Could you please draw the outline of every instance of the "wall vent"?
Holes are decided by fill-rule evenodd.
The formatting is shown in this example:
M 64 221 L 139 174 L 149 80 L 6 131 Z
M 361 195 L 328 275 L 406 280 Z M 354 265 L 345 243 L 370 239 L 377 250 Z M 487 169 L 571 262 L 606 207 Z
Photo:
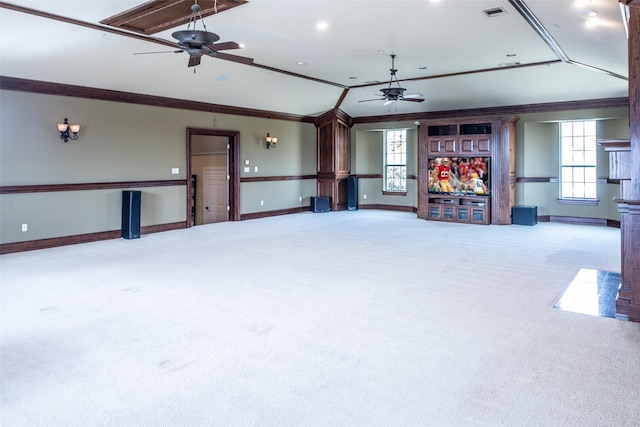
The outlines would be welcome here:
M 495 7 L 483 10 L 484 13 L 489 17 L 493 17 L 500 16 L 506 13 L 506 11 L 500 6 L 496 7 Z

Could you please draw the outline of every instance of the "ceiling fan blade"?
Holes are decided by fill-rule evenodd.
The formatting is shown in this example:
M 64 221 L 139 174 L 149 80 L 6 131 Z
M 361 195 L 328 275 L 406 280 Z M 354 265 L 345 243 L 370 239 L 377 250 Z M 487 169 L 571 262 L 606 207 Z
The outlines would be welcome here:
M 244 57 L 220 52 L 213 52 L 208 55 L 214 57 L 221 59 L 230 61 L 249 65 L 253 64 L 253 58 Z
M 362 102 L 379 101 L 384 100 L 384 98 L 375 98 L 377 99 L 372 99 L 360 100 L 357 102 Z
M 223 43 L 218 43 L 207 45 L 206 47 L 212 51 L 228 50 L 233 49 L 240 49 L 241 47 L 238 43 L 234 42 L 221 42 Z
M 402 96 L 406 99 L 409 98 L 413 99 L 418 98 L 424 98 L 424 95 L 417 93 L 413 93 L 415 94 L 409 94 Z
M 404 97 L 406 98 L 401 98 L 402 101 L 415 102 L 422 102 L 426 99 L 422 98 L 408 98 Z
M 171 51 L 164 51 L 146 52 L 134 52 L 133 55 L 140 55 L 151 54 L 170 53 L 180 53 L 184 51 L 182 50 L 173 50 Z
M 387 100 L 383 105 L 385 106 L 390 104 L 396 101 L 394 100 Z
M 190 56 L 188 64 L 188 67 L 191 67 L 199 65 L 201 61 L 201 56 Z

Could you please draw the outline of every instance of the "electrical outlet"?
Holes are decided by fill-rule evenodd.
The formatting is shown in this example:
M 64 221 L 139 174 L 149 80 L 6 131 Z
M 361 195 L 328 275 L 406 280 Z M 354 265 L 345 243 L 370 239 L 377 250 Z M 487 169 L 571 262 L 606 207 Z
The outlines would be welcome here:
M 299 202 L 303 201 L 302 200 L 302 196 L 299 196 Z
M 261 200 L 260 203 L 261 206 L 265 205 L 264 204 L 264 200 Z
M 179 174 L 179 168 L 172 168 L 171 173 L 175 175 Z
M 28 230 L 28 224 L 22 224 L 21 229 L 22 232 L 27 232 Z
M 363 199 L 367 200 L 365 199 L 367 199 L 367 195 L 365 194 L 363 194 Z

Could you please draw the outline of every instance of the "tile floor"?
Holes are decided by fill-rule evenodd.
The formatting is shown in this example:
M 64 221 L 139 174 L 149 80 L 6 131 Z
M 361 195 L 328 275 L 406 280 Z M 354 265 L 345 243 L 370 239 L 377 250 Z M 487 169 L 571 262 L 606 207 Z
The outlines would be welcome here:
M 616 318 L 615 306 L 615 302 L 618 290 L 621 283 L 621 274 L 617 273 L 591 269 L 581 269 L 570 284 L 562 296 L 554 306 L 557 309 L 603 317 Z

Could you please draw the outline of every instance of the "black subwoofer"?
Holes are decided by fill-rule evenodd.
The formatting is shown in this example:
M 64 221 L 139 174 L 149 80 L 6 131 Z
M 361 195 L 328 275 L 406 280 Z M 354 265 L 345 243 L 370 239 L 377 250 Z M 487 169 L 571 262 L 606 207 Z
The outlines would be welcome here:
M 128 239 L 140 238 L 141 198 L 141 191 L 123 191 L 122 198 L 122 224 L 121 237 Z
M 347 206 L 348 210 L 358 210 L 358 176 L 349 176 L 347 179 Z
M 512 209 L 512 224 L 525 225 L 533 226 L 533 225 L 537 224 L 537 206 L 514 206 Z
M 329 197 L 311 197 L 311 210 L 316 213 L 325 212 L 329 212 L 330 210 L 330 206 Z

